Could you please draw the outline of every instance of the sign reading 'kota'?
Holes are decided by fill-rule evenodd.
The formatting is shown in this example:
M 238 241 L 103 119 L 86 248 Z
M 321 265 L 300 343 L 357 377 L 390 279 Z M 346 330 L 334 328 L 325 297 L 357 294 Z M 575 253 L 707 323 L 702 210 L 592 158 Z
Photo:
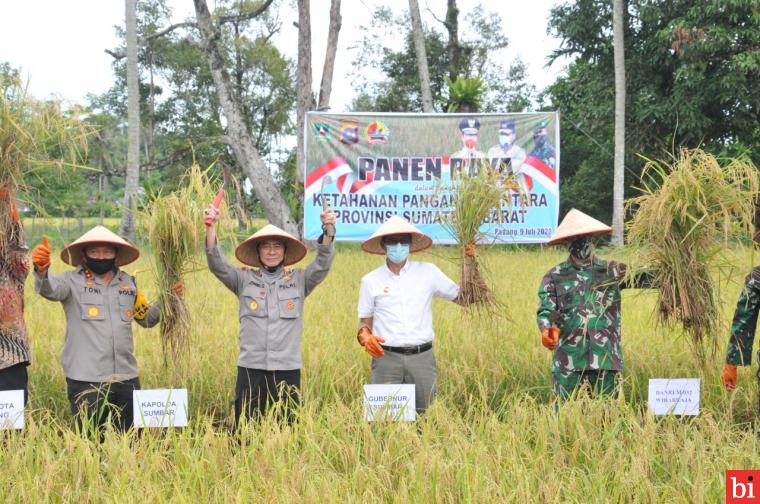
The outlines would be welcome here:
M 13 390 L 9 391 L 0 391 L 0 430 L 7 429 L 14 429 L 19 430 L 24 428 L 24 390 Z

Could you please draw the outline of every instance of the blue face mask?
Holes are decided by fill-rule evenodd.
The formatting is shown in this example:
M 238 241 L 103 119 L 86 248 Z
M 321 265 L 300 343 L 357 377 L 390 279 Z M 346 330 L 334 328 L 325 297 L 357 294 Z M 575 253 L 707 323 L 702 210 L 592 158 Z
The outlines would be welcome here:
M 396 264 L 400 264 L 404 262 L 407 258 L 409 254 L 410 249 L 410 245 L 398 243 L 399 244 L 386 245 L 386 255 L 388 259 L 392 262 Z
M 505 151 L 509 150 L 511 143 L 510 141 L 512 136 L 503 134 L 499 134 L 498 137 L 499 142 L 502 146 Z

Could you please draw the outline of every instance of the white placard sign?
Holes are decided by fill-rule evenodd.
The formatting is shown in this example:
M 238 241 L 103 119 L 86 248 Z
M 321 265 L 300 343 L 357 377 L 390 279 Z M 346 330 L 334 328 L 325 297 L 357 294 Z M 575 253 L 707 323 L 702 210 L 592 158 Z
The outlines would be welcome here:
M 19 430 L 24 428 L 24 390 L 12 390 L 10 391 L 0 391 L 0 429 L 15 429 Z
M 134 421 L 134 428 L 182 427 L 187 426 L 187 410 L 188 400 L 187 389 L 146 389 L 133 391 Z
M 400 421 L 414 421 L 416 417 L 415 406 L 415 384 L 372 384 L 364 386 L 364 414 L 367 421 L 385 420 Z
M 649 379 L 648 403 L 649 409 L 654 415 L 682 415 L 695 416 L 699 415 L 700 403 L 700 379 Z

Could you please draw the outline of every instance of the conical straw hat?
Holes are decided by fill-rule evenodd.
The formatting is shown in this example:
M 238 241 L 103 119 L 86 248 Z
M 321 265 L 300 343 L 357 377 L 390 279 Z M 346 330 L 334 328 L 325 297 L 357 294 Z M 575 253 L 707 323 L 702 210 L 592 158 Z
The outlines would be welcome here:
M 404 219 L 395 214 L 387 220 L 369 239 L 362 243 L 362 249 L 369 253 L 381 255 L 385 255 L 385 249 L 381 246 L 381 241 L 384 236 L 400 234 L 410 234 L 412 237 L 412 242 L 410 248 L 410 253 L 421 251 L 429 248 L 432 244 L 432 239 L 420 231 Z
M 281 229 L 271 224 L 268 224 L 244 241 L 236 248 L 235 255 L 242 263 L 252 266 L 258 267 L 262 267 L 257 249 L 259 243 L 268 240 L 276 239 L 286 242 L 286 249 L 284 259 L 284 266 L 293 265 L 303 259 L 307 252 L 306 246 L 293 236 Z
M 64 248 L 60 255 L 62 261 L 73 266 L 79 266 L 84 260 L 84 248 L 89 245 L 102 244 L 112 245 L 116 247 L 116 265 L 120 267 L 131 263 L 138 259 L 140 254 L 137 248 L 105 227 L 98 225 Z
M 547 245 L 553 245 L 577 237 L 604 234 L 612 232 L 612 228 L 576 209 L 572 209 L 564 218 L 552 237 L 547 243 Z

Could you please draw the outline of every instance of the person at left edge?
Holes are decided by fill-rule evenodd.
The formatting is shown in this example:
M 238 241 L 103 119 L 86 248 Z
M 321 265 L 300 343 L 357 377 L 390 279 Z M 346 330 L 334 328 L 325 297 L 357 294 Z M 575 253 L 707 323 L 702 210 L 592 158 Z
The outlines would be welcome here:
M 25 245 L 23 228 L 11 189 L 0 187 L 0 220 L 5 215 L 10 217 L 10 233 L 6 238 L 5 246 L 0 248 L 0 311 L 0 391 L 24 390 L 24 405 L 28 398 L 28 380 L 27 367 L 31 360 L 29 343 L 24 318 L 24 284 L 29 272 L 28 251 Z
M 330 208 L 320 214 L 324 233 L 319 237 L 316 258 L 304 269 L 289 270 L 285 268 L 300 261 L 306 254 L 306 246 L 297 239 L 276 226 L 269 224 L 244 241 L 236 248 L 235 255 L 239 261 L 256 269 L 237 269 L 227 260 L 217 242 L 215 226 L 220 212 L 211 204 L 204 212 L 206 227 L 206 253 L 209 269 L 222 283 L 238 297 L 240 325 L 239 330 L 240 345 L 235 396 L 235 428 L 243 418 L 254 418 L 281 400 L 288 420 L 292 422 L 294 407 L 300 404 L 301 341 L 303 330 L 304 300 L 328 274 L 334 255 L 334 234 L 335 214 Z
M 63 249 L 60 258 L 75 269 L 54 276 L 50 271 L 50 259 L 51 249 L 46 236 L 32 253 L 36 291 L 47 300 L 62 302 L 67 322 L 65 342 L 61 358 L 67 384 L 67 392 L 72 411 L 83 430 L 88 426 L 100 429 L 108 420 L 109 414 L 117 430 L 127 430 L 133 424 L 133 390 L 140 389 L 137 363 L 135 358 L 132 325 L 133 321 L 146 328 L 155 326 L 160 320 L 160 304 L 149 306 L 143 294 L 138 290 L 135 278 L 119 268 L 135 261 L 139 256 L 138 249 L 103 226 L 97 226 Z M 179 282 L 174 288 L 179 294 L 183 287 Z

